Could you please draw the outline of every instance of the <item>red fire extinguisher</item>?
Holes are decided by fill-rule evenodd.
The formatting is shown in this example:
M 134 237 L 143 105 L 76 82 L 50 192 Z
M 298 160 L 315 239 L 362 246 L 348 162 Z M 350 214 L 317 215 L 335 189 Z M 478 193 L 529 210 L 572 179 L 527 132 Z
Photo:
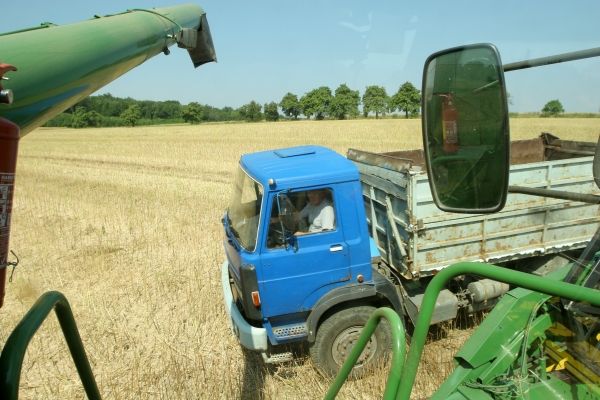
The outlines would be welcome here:
M 9 265 L 8 259 L 10 228 L 15 175 L 18 147 L 18 143 L 20 136 L 18 126 L 7 119 L 0 118 L 0 308 L 3 304 L 5 290 L 6 270 Z M 0 103 L 12 103 L 12 94 L 9 90 L 4 90 L 0 84 Z M 0 64 L 0 79 L 6 71 L 13 71 L 17 68 L 7 64 Z
M 458 113 L 453 101 L 452 94 L 443 95 L 442 110 L 442 124 L 443 146 L 443 151 L 446 153 L 453 153 L 457 152 L 459 148 L 458 143 L 458 126 L 457 122 L 458 118 Z

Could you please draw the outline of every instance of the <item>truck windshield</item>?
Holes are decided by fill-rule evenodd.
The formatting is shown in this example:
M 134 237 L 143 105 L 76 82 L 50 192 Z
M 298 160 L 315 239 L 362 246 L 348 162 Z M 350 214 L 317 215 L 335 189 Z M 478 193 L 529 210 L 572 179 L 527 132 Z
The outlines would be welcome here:
M 228 222 L 229 228 L 240 244 L 245 249 L 249 251 L 254 251 L 256 245 L 260 216 L 261 204 L 263 196 L 263 189 L 261 185 L 255 181 L 241 168 L 240 168 L 234 181 L 232 196 L 227 212 Z

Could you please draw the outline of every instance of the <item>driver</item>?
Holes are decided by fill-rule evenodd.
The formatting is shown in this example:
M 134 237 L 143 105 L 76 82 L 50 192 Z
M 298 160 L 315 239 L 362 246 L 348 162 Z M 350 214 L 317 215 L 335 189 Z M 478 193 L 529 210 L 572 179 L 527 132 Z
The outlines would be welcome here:
M 308 202 L 298 215 L 299 219 L 306 218 L 309 224 L 308 231 L 300 231 L 296 232 L 296 235 L 301 235 L 309 233 L 319 232 L 329 230 L 333 230 L 335 225 L 335 215 L 333 207 L 331 203 L 327 198 L 326 190 L 321 189 L 319 190 L 312 190 L 307 192 Z

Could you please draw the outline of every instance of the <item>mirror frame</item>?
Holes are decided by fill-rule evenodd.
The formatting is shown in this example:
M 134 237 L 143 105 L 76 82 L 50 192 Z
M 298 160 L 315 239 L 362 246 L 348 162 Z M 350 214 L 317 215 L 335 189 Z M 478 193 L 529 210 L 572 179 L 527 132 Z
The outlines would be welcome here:
M 443 211 L 459 213 L 482 214 L 494 213 L 501 210 L 505 206 L 508 190 L 510 162 L 510 139 L 508 109 L 505 79 L 504 78 L 504 71 L 498 50 L 494 45 L 487 43 L 475 44 L 455 47 L 436 52 L 430 55 L 424 64 L 421 93 L 422 97 L 421 109 L 422 115 L 422 135 L 424 155 L 430 188 L 432 193 L 433 199 L 437 207 Z M 429 66 L 434 59 L 447 54 L 463 51 L 471 49 L 489 49 L 495 56 L 497 60 L 500 91 L 502 98 L 502 109 L 504 124 L 504 131 L 499 133 L 504 141 L 505 156 L 503 155 L 506 167 L 504 171 L 499 171 L 503 176 L 502 191 L 497 203 L 495 206 L 484 208 L 463 208 L 453 207 L 446 205 L 441 202 L 436 188 L 433 181 L 432 164 L 430 161 L 431 154 L 429 149 L 427 116 L 428 116 L 428 105 L 426 93 L 427 77 L 427 73 Z M 502 143 L 499 139 L 498 143 Z

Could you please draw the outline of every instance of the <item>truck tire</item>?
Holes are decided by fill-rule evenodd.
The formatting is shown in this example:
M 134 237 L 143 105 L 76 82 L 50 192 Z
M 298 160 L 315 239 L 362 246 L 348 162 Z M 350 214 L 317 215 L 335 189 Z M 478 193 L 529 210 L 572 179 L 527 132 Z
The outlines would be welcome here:
M 310 354 L 313 361 L 322 372 L 329 376 L 335 376 L 349 355 L 363 328 L 369 318 L 375 310 L 375 307 L 365 306 L 359 306 L 345 309 L 331 315 L 319 326 L 315 340 L 310 349 Z M 350 375 L 354 380 L 367 376 L 374 366 L 385 360 L 391 349 L 391 333 L 389 324 L 386 320 L 382 320 L 358 360 Z

